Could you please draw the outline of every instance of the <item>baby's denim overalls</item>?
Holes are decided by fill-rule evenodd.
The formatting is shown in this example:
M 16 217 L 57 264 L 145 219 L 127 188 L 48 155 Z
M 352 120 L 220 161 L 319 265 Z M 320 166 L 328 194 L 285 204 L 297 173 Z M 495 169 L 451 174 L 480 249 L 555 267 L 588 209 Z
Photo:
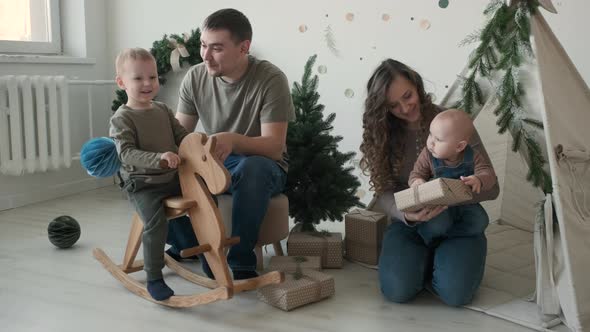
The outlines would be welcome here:
M 434 240 L 445 237 L 450 237 L 473 236 L 484 232 L 489 223 L 489 218 L 486 212 L 479 203 L 448 207 L 449 208 L 427 222 L 420 223 L 416 226 L 419 234 L 423 239 L 426 245 L 432 244 Z M 468 145 L 465 150 L 462 162 L 455 166 L 446 166 L 442 160 L 430 156 L 434 171 L 434 178 L 447 178 L 458 179 L 462 176 L 469 176 L 474 174 L 474 150 Z

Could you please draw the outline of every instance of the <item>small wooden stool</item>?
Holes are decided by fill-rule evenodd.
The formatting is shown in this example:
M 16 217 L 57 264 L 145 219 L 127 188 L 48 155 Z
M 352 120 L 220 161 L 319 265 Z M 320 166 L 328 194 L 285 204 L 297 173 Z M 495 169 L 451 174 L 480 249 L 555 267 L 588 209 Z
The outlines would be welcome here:
M 263 258 L 262 247 L 272 243 L 276 256 L 284 256 L 280 241 L 288 237 L 289 231 L 289 203 L 286 195 L 280 194 L 271 198 L 267 211 L 260 228 L 258 236 L 258 240 L 255 248 L 255 252 L 257 257 L 257 270 L 263 270 Z M 226 236 L 231 236 L 232 222 L 232 196 L 227 194 L 217 196 L 218 205 L 226 231 Z

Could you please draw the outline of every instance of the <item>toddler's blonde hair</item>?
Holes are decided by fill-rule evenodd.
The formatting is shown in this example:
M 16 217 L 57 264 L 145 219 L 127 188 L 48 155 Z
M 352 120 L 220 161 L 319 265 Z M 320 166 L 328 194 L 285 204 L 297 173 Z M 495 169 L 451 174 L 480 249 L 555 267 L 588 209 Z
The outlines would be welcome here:
M 117 56 L 115 62 L 116 75 L 120 75 L 122 73 L 123 67 L 126 62 L 131 59 L 136 60 L 141 60 L 145 61 L 150 60 L 156 62 L 154 57 L 148 50 L 141 48 L 126 48 L 121 51 Z

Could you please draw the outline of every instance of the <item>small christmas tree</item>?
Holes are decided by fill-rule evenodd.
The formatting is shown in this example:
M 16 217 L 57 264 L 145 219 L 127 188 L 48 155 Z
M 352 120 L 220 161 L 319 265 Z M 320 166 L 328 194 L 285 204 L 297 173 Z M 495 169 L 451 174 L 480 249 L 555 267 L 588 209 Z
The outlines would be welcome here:
M 352 173 L 353 167 L 344 165 L 355 156 L 354 152 L 342 153 L 337 150 L 338 143 L 342 140 L 342 136 L 331 136 L 330 132 L 333 128 L 332 123 L 336 117 L 336 113 L 331 113 L 325 120 L 323 116 L 324 105 L 318 104 L 319 96 L 317 91 L 318 81 L 317 75 L 311 76 L 312 67 L 316 59 L 316 54 L 307 60 L 301 84 L 294 82 L 292 94 L 297 119 L 289 124 L 287 136 L 287 146 L 290 159 L 289 172 L 287 179 L 286 192 L 289 199 L 289 215 L 294 218 L 301 231 L 315 231 L 315 224 L 327 219 L 341 221 L 345 213 L 353 206 L 365 207 L 355 194 L 360 185 L 359 181 Z

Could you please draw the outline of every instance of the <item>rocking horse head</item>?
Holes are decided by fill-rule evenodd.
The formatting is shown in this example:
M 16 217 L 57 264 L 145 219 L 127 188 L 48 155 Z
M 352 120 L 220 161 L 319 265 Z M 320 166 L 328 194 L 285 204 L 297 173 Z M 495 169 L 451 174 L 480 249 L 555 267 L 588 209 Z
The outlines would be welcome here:
M 179 148 L 179 155 L 182 161 L 181 167 L 186 168 L 202 177 L 211 193 L 215 195 L 225 192 L 229 186 L 231 179 L 230 174 L 220 161 L 214 155 L 216 141 L 216 137 L 207 137 L 207 135 L 200 133 L 191 133 L 184 138 Z

